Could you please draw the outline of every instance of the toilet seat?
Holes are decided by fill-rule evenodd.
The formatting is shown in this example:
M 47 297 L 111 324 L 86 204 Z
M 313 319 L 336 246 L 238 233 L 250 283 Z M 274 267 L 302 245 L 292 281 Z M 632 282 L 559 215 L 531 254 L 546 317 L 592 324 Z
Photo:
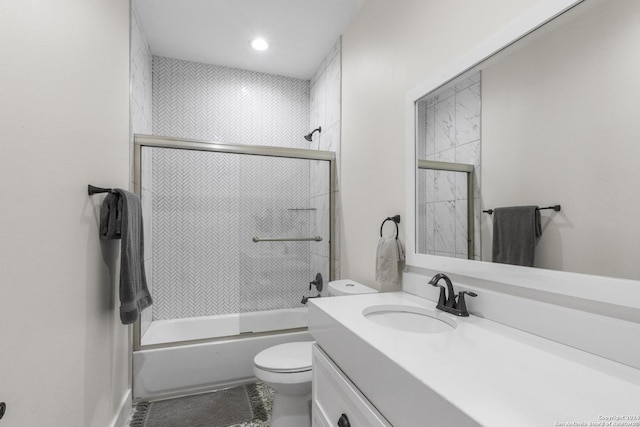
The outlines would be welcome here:
M 283 385 L 300 387 L 303 389 L 309 388 L 310 390 L 313 373 L 311 369 L 299 372 L 273 372 L 264 370 L 254 365 L 254 374 L 259 380 L 277 390 L 283 391 Z M 289 392 L 284 394 L 290 394 Z
M 266 349 L 257 354 L 254 359 L 255 367 L 263 371 L 275 373 L 295 373 L 311 371 L 312 367 L 312 346 L 315 342 L 312 341 L 308 342 L 294 342 L 277 345 Z

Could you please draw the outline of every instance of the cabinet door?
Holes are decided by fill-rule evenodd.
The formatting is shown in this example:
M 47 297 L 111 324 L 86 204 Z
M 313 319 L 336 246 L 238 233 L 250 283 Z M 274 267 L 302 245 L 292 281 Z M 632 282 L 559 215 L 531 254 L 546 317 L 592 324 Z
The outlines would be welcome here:
M 361 392 L 349 381 L 335 364 L 322 352 L 318 346 L 314 344 L 313 349 L 313 427 L 392 427 Z

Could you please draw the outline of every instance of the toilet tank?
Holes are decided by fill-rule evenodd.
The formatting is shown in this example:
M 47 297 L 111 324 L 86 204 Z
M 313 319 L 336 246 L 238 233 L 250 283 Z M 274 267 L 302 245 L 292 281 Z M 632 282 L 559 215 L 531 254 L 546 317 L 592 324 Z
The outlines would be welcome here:
M 378 293 L 378 291 L 367 286 L 352 280 L 348 279 L 344 279 L 342 280 L 330 281 L 328 285 L 328 292 L 329 296 L 337 296 L 354 295 L 363 294 Z

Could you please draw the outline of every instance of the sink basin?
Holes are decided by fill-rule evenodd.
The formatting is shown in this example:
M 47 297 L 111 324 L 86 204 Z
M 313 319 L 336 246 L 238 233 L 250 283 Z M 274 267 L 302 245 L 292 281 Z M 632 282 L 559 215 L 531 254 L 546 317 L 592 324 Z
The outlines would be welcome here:
M 456 326 L 456 321 L 443 317 L 436 317 L 439 315 L 435 311 L 424 308 L 404 305 L 377 305 L 368 307 L 363 310 L 364 317 L 373 322 L 385 327 L 407 332 L 431 334 L 451 332 Z

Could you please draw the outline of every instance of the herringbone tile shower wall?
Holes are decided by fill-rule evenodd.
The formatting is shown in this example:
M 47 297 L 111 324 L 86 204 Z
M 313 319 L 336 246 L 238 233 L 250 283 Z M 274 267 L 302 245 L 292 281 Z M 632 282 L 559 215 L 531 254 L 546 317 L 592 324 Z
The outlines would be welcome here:
M 310 245 L 327 244 L 328 230 L 323 233 L 324 242 L 253 242 L 252 237 L 292 237 L 307 236 L 311 229 L 312 211 L 302 209 L 309 207 L 309 161 L 305 160 L 158 148 L 152 148 L 153 190 L 153 244 L 154 319 L 168 319 L 299 307 L 310 278 Z
M 298 307 L 310 279 L 310 245 L 318 243 L 300 242 L 254 243 L 252 237 L 307 236 L 312 229 L 313 211 L 293 210 L 310 207 L 309 161 L 163 149 L 152 149 L 152 196 L 154 320 Z M 243 144 L 304 148 L 309 146 L 302 136 L 310 131 L 309 81 L 163 57 L 153 57 L 153 131 L 155 135 Z
M 242 226 L 239 237 L 240 269 L 240 312 L 249 312 L 284 308 L 303 307 L 300 303 L 302 296 L 307 294 L 307 287 L 314 274 L 310 269 L 310 247 L 327 246 L 328 233 L 323 234 L 323 242 L 266 242 L 254 243 L 251 237 L 304 237 L 310 235 L 312 210 L 302 210 L 310 207 L 309 186 L 309 160 L 244 156 L 241 161 L 240 194 L 240 222 Z
M 299 148 L 309 148 L 302 136 L 309 132 L 310 109 L 309 96 L 310 81 L 274 75 L 162 57 L 153 56 L 153 134 L 158 135 L 231 143 Z
M 237 247 L 237 237 L 240 226 L 238 198 L 232 194 L 238 191 L 239 155 L 222 155 L 214 157 L 213 153 L 182 150 L 154 149 L 152 157 L 153 167 L 153 242 L 154 320 L 189 317 L 238 312 L 239 298 L 237 286 L 229 286 L 238 283 L 239 271 L 238 257 L 234 251 Z

